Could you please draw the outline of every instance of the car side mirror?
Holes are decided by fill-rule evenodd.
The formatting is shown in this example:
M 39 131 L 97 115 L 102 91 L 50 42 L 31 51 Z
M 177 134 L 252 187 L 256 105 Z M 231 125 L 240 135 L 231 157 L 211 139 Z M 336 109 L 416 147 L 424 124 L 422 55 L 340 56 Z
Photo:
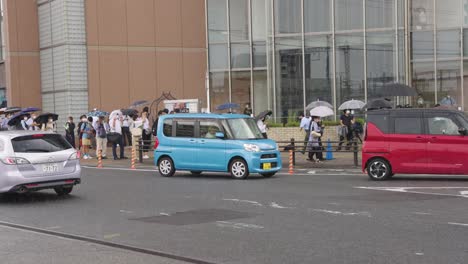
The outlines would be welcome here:
M 461 128 L 458 130 L 460 134 L 464 136 L 467 135 L 467 129 L 465 128 Z
M 225 137 L 224 133 L 220 132 L 216 132 L 215 137 L 216 135 L 216 138 L 220 139 L 224 139 Z

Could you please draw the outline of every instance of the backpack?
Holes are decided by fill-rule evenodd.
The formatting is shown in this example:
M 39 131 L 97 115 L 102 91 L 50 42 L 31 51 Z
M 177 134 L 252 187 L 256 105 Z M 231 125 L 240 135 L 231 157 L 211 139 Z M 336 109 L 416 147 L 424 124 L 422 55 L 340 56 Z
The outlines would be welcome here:
M 97 131 L 97 134 L 99 138 L 107 138 L 107 133 L 105 128 L 103 124 L 101 122 L 101 125 L 100 123 Z
M 359 122 L 355 122 L 353 126 L 353 129 L 356 133 L 361 134 L 363 133 L 363 127 L 361 123 Z

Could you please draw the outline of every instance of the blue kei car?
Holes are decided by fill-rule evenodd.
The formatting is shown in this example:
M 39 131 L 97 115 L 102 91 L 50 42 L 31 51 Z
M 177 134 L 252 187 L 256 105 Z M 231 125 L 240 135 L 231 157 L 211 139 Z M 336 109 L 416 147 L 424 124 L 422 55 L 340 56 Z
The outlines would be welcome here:
M 160 116 L 158 123 L 157 132 L 159 144 L 154 151 L 154 161 L 161 175 L 167 177 L 173 176 L 176 170 L 190 171 L 194 174 L 200 174 L 204 171 L 209 172 L 229 172 L 234 179 L 246 179 L 250 173 L 257 173 L 269 178 L 281 169 L 281 157 L 275 140 L 264 139 L 258 128 L 254 119 L 246 115 L 230 114 L 177 114 Z

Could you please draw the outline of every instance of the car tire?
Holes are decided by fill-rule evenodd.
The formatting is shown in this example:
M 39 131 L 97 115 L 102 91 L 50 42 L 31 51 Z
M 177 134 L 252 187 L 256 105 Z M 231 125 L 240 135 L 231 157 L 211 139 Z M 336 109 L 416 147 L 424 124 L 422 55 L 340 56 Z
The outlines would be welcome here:
M 248 165 L 247 164 L 243 159 L 237 158 L 232 161 L 229 166 L 229 171 L 233 179 L 246 179 L 249 175 Z
M 268 178 L 272 177 L 277 173 L 265 173 L 261 174 L 263 177 Z
M 367 167 L 367 172 L 370 179 L 376 181 L 382 181 L 390 179 L 393 175 L 390 164 L 384 159 L 380 158 L 376 158 L 368 162 Z
M 171 177 L 174 175 L 175 171 L 174 163 L 173 162 L 171 158 L 167 157 L 164 157 L 160 159 L 158 163 L 158 169 L 160 174 L 164 177 Z
M 191 171 L 191 174 L 194 175 L 201 175 L 202 173 L 202 171 Z
M 54 188 L 54 190 L 58 196 L 63 196 L 67 195 L 71 193 L 73 189 L 73 186 L 68 186 L 70 187 L 60 187 Z

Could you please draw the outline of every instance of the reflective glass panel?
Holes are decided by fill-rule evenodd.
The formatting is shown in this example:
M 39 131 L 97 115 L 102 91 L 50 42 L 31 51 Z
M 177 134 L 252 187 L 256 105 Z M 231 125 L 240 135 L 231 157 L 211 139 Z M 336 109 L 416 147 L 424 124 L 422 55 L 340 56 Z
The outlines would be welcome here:
M 302 42 L 302 38 L 277 38 L 276 41 L 276 79 L 276 95 L 277 121 L 280 122 L 287 123 L 288 115 L 297 115 L 298 111 L 303 111 L 304 106 L 303 81 Z
M 464 80 L 463 85 L 463 95 L 464 93 L 463 100 L 463 105 L 464 109 L 462 110 L 466 111 L 468 108 L 468 70 L 468 60 L 464 60 L 463 63 L 463 76 Z
M 405 13 L 405 0 L 396 0 L 398 1 L 397 6 L 398 4 L 398 27 L 404 27 Z
M 446 30 L 442 31 L 438 31 L 437 34 L 437 57 L 438 59 L 460 57 L 460 31 L 458 30 Z
M 434 24 L 433 20 L 434 12 L 433 0 L 412 0 L 411 3 L 411 26 L 412 30 L 425 30 L 432 29 Z
M 463 56 L 468 56 L 468 29 L 464 29 L 463 32 Z
M 231 41 L 248 40 L 249 38 L 249 30 L 248 23 L 249 19 L 248 12 L 249 12 L 248 7 L 248 0 L 235 0 L 233 1 L 229 1 L 230 23 L 230 27 Z
M 250 66 L 250 51 L 249 44 L 245 43 L 232 43 L 231 46 L 231 67 L 234 68 L 249 68 Z
M 268 80 L 267 71 L 254 71 L 253 74 L 253 84 L 254 88 L 253 93 L 254 102 L 253 106 L 254 114 L 256 115 L 267 109 L 270 109 L 269 105 L 270 99 L 268 88 Z
M 363 0 L 335 0 L 335 27 L 337 31 L 359 29 L 363 29 Z
M 228 48 L 227 44 L 210 44 L 209 47 L 209 57 L 210 69 L 228 69 Z
M 437 61 L 437 89 L 438 93 L 437 98 L 439 104 L 443 104 L 449 102 L 450 100 L 451 104 L 456 106 L 461 105 L 461 99 L 462 101 L 461 92 L 461 86 L 460 63 L 459 59 L 454 61 Z
M 412 85 L 418 92 L 420 96 L 417 98 L 413 98 L 414 102 L 412 103 L 417 107 L 433 107 L 435 104 L 435 92 L 434 69 L 434 62 L 415 62 L 412 64 L 413 70 L 412 72 L 413 76 L 413 80 Z
M 337 104 L 339 105 L 344 102 L 351 99 L 364 100 L 364 54 L 363 35 L 359 33 L 360 34 L 352 34 L 336 35 L 336 90 L 337 94 L 336 96 Z
M 267 66 L 267 62 L 266 43 L 264 42 L 254 42 L 253 45 L 253 59 L 254 67 L 265 67 Z
M 258 41 L 256 40 L 265 41 L 267 37 L 267 24 L 268 26 L 266 13 L 268 9 L 267 8 L 267 4 L 266 0 L 251 0 L 252 10 L 252 37 L 253 41 Z
M 460 5 L 460 0 L 447 0 L 439 1 L 441 0 L 436 0 L 436 28 L 459 27 L 461 26 L 461 19 L 462 15 Z
M 399 82 L 405 82 L 406 74 L 406 63 L 405 58 L 406 60 L 405 53 L 405 34 L 404 30 L 399 30 L 398 33 L 399 34 L 398 41 L 398 53 L 399 67 L 398 72 L 399 70 Z
M 366 28 L 392 28 L 394 25 L 395 16 L 394 12 L 395 2 L 397 0 L 366 0 Z
M 304 18 L 305 32 L 330 32 L 331 30 L 332 9 L 332 1 L 328 0 L 304 0 Z
M 213 111 L 216 107 L 216 106 L 229 102 L 229 76 L 227 71 L 225 72 L 214 72 L 210 73 L 210 87 L 211 111 Z
M 333 74 L 332 76 L 333 58 L 332 39 L 331 35 L 326 35 L 324 36 L 314 36 L 306 37 L 305 42 L 305 70 L 306 92 L 306 104 L 307 104 L 318 99 L 322 101 L 332 102 L 332 82 Z
M 224 0 L 207 0 L 208 10 L 208 24 L 209 38 L 209 42 L 227 42 L 227 2 Z
M 275 0 L 275 28 L 277 34 L 298 33 L 302 32 L 301 21 L 301 0 Z
M 464 26 L 468 26 L 468 0 L 462 0 L 463 2 L 463 8 L 462 6 L 463 12 L 462 10 L 463 16 L 463 21 L 462 21 Z
M 433 59 L 434 55 L 434 46 L 433 31 L 417 31 L 411 33 L 412 40 L 411 41 L 412 46 L 411 48 L 412 54 L 412 58 L 413 60 L 424 59 Z
M 250 71 L 232 71 L 231 74 L 232 102 L 240 105 L 242 107 L 237 111 L 242 112 L 246 104 L 250 104 L 251 78 Z
M 394 33 L 390 31 L 389 32 L 375 33 L 367 33 L 367 76 L 368 98 L 378 97 L 379 92 L 386 83 L 393 82 L 396 80 L 396 67 L 395 62 L 397 61 L 396 56 Z

